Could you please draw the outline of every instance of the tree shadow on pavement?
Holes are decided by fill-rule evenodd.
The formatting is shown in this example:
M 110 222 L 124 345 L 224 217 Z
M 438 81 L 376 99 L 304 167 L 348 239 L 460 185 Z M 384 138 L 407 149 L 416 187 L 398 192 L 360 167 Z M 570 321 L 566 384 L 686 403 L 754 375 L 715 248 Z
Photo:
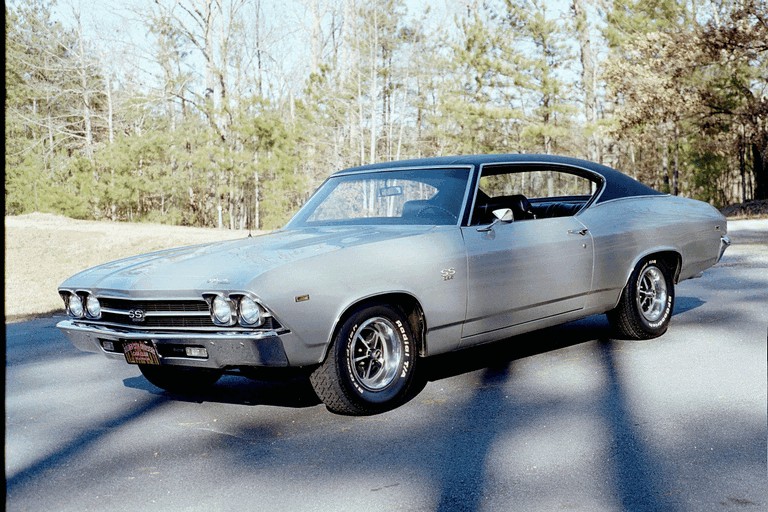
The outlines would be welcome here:
M 557 326 L 539 330 L 483 345 L 432 357 L 425 360 L 426 378 L 431 381 L 447 378 L 486 368 L 494 368 L 501 364 L 505 365 L 517 360 L 569 347 L 610 335 L 611 329 L 605 316 L 597 315 Z

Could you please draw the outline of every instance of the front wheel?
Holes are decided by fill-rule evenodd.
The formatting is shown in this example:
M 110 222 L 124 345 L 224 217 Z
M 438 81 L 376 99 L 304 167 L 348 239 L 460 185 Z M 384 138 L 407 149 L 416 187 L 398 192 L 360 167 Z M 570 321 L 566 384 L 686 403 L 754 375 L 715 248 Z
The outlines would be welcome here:
M 645 259 L 636 267 L 622 293 L 619 303 L 615 309 L 608 313 L 608 317 L 619 336 L 638 340 L 658 337 L 666 332 L 671 318 L 674 304 L 674 283 L 671 270 L 665 262 L 654 258 Z
M 399 309 L 388 305 L 377 305 L 358 309 L 345 320 L 332 342 L 325 360 L 309 377 L 316 393 L 330 411 L 342 414 L 359 415 L 375 414 L 395 407 L 404 401 L 414 380 L 414 373 L 417 360 L 415 340 L 409 324 Z
M 147 380 L 154 385 L 165 390 L 180 394 L 187 393 L 198 393 L 206 390 L 214 385 L 224 373 L 220 370 L 173 366 L 139 365 L 140 371 Z

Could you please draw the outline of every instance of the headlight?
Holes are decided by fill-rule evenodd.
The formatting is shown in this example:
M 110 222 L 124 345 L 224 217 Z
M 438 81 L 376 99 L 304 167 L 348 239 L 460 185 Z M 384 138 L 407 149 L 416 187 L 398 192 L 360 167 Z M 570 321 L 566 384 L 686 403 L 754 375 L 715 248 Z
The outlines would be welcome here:
M 261 324 L 262 320 L 262 311 L 260 306 L 254 300 L 247 296 L 240 297 L 239 306 L 239 316 L 241 325 L 250 326 Z
M 67 298 L 67 302 L 66 304 L 68 313 L 72 316 L 78 318 L 82 318 L 84 315 L 84 309 L 82 301 L 80 297 L 75 293 L 70 293 Z
M 101 309 L 99 300 L 93 295 L 89 294 L 86 298 L 85 306 L 87 313 L 90 318 L 97 319 L 101 317 Z
M 235 318 L 234 309 L 231 301 L 221 296 L 216 295 L 211 304 L 211 308 L 212 318 L 215 324 L 228 326 L 234 324 Z

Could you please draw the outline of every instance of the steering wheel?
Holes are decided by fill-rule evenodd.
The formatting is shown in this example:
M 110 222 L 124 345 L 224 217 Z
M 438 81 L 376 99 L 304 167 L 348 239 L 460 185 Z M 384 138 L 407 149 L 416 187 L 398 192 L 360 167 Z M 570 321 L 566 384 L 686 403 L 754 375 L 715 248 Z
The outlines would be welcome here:
M 458 217 L 454 214 L 448 210 L 440 206 L 436 205 L 428 205 L 421 209 L 417 212 L 416 217 L 421 218 L 430 217 L 434 217 L 436 216 L 434 212 L 436 212 L 437 216 L 441 216 L 449 218 L 454 222 L 458 221 Z

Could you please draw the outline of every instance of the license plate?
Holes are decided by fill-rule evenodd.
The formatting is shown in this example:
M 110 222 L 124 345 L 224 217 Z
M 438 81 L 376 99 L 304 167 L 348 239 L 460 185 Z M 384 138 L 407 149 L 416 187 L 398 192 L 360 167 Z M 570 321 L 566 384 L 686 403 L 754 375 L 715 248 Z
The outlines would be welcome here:
M 159 365 L 159 358 L 155 347 L 150 341 L 127 341 L 123 343 L 123 348 L 126 361 L 131 364 L 155 365 Z

